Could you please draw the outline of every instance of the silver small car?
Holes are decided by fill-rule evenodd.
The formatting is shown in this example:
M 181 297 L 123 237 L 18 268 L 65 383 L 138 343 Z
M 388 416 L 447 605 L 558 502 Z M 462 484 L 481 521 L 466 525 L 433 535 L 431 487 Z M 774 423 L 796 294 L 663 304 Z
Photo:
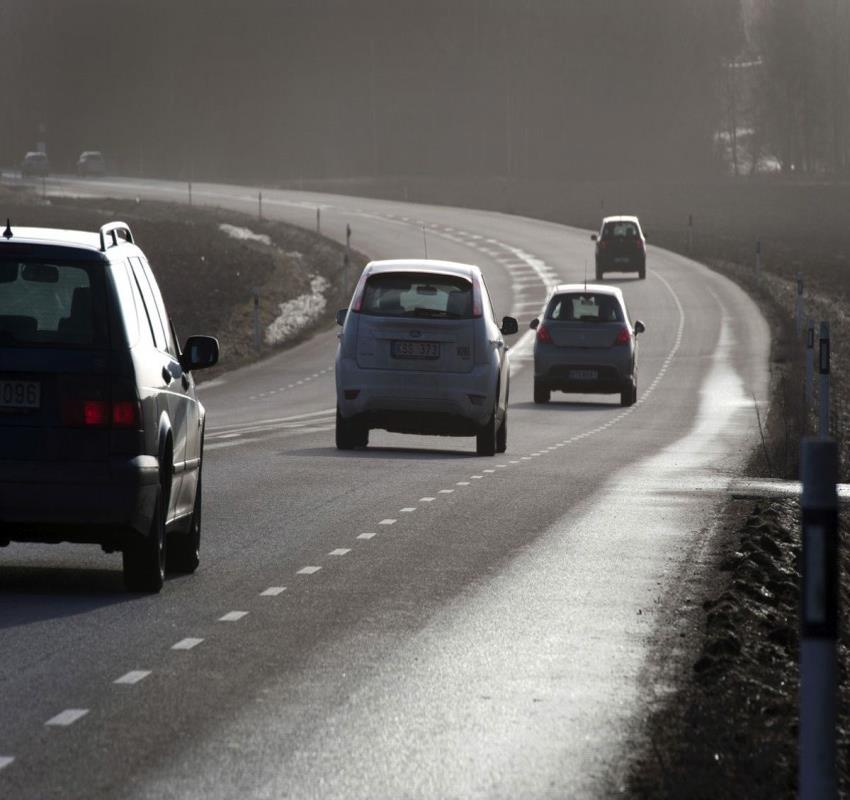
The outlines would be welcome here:
M 490 455 L 505 451 L 507 439 L 507 412 L 510 374 L 508 350 L 502 336 L 517 333 L 517 320 L 506 316 L 498 325 L 481 272 L 477 266 L 437 260 L 393 260 L 370 262 L 363 270 L 349 308 L 337 311 L 337 322 L 342 326 L 336 360 L 337 417 L 336 422 L 336 447 L 344 450 L 367 446 L 371 428 L 401 433 L 455 436 L 475 436 L 478 455 Z
M 536 331 L 534 350 L 534 402 L 540 404 L 549 402 L 551 391 L 582 393 L 619 393 L 621 406 L 631 406 L 637 401 L 637 335 L 645 330 L 644 324 L 638 320 L 631 324 L 621 290 L 615 287 L 595 284 L 566 284 L 555 287 L 546 303 L 543 321 L 534 318 L 529 326 Z

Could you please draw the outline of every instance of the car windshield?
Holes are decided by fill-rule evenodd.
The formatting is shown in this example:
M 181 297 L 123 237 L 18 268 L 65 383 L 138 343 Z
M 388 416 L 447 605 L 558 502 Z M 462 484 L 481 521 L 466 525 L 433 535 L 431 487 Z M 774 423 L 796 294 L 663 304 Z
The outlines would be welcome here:
M 616 297 L 608 294 L 578 293 L 566 293 L 554 297 L 550 303 L 547 313 L 546 318 L 551 320 L 595 323 L 606 322 L 624 322 L 624 317 L 622 308 Z
M 613 222 L 605 224 L 602 234 L 602 239 L 629 238 L 634 238 L 638 236 L 637 226 L 632 222 Z
M 468 319 L 473 317 L 473 295 L 472 284 L 464 277 L 423 273 L 389 273 L 373 276 L 367 280 L 361 313 L 379 316 Z
M 105 303 L 102 266 L 77 263 L 69 264 L 29 260 L 0 260 L 0 346 L 35 346 L 42 345 L 101 346 L 107 343 L 105 316 Z

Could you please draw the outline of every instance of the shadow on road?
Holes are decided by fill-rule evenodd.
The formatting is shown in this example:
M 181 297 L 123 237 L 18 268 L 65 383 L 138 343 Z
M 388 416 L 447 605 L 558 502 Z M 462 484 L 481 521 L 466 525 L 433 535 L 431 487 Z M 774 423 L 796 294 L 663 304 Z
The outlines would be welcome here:
M 605 409 L 609 409 L 613 410 L 621 408 L 619 401 L 619 395 L 615 401 L 601 401 L 597 402 L 560 400 L 551 399 L 549 403 L 543 404 L 536 404 L 531 401 L 515 403 L 511 403 L 510 410 L 521 409 L 533 410 L 542 412 L 585 411 L 597 411 Z
M 84 614 L 102 607 L 132 600 L 137 596 L 126 593 L 121 570 L 38 567 L 0 567 L 0 629 L 16 627 L 40 621 Z
M 431 460 L 455 460 L 461 458 L 478 458 L 473 448 L 468 452 L 456 450 L 444 450 L 425 448 L 406 448 L 370 445 L 366 448 L 347 451 L 340 451 L 333 447 L 323 448 L 311 448 L 299 450 L 288 450 L 281 453 L 288 456 L 294 455 L 299 456 L 313 457 L 320 456 L 347 459 L 359 458 L 364 459 L 385 459 L 390 458 L 407 459 L 413 457 L 419 459 L 423 458 Z

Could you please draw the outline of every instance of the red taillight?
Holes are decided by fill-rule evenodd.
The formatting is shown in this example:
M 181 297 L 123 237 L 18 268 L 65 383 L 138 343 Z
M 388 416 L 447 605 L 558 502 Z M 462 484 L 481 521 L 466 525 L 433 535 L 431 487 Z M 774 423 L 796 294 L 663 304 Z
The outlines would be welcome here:
M 472 316 L 475 318 L 480 318 L 483 314 L 482 295 L 480 281 L 477 275 L 473 275 L 473 303 Z
M 84 400 L 82 403 L 82 422 L 84 426 L 104 426 L 108 424 L 109 420 L 109 405 L 106 401 L 98 400 Z
M 538 342 L 549 344 L 553 344 L 553 340 L 549 331 L 544 325 L 540 325 L 537 330 L 536 337 Z
M 125 401 L 114 401 L 112 404 L 112 426 L 118 428 L 141 428 L 141 417 L 140 406 L 137 401 Z
M 368 267 L 362 273 L 355 289 L 351 305 L 351 310 L 358 313 L 361 311 L 364 298 L 366 282 L 369 270 Z
M 619 330 L 617 335 L 614 341 L 614 346 L 619 345 L 630 344 L 632 335 L 631 331 L 626 325 Z

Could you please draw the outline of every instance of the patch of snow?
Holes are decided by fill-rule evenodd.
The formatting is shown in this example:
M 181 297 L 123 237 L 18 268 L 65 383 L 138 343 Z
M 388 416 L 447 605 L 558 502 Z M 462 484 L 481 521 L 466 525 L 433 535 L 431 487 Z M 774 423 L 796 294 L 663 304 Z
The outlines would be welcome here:
M 256 241 L 269 246 L 272 244 L 269 236 L 264 234 L 258 234 L 247 228 L 221 223 L 219 226 L 220 230 L 232 238 L 239 240 L 247 240 Z
M 324 293 L 329 287 L 329 282 L 321 276 L 315 276 L 311 278 L 310 293 L 299 296 L 291 300 L 279 304 L 280 314 L 267 328 L 265 334 L 265 340 L 268 345 L 275 345 L 280 344 L 293 337 L 316 321 L 325 310 L 327 303 Z

